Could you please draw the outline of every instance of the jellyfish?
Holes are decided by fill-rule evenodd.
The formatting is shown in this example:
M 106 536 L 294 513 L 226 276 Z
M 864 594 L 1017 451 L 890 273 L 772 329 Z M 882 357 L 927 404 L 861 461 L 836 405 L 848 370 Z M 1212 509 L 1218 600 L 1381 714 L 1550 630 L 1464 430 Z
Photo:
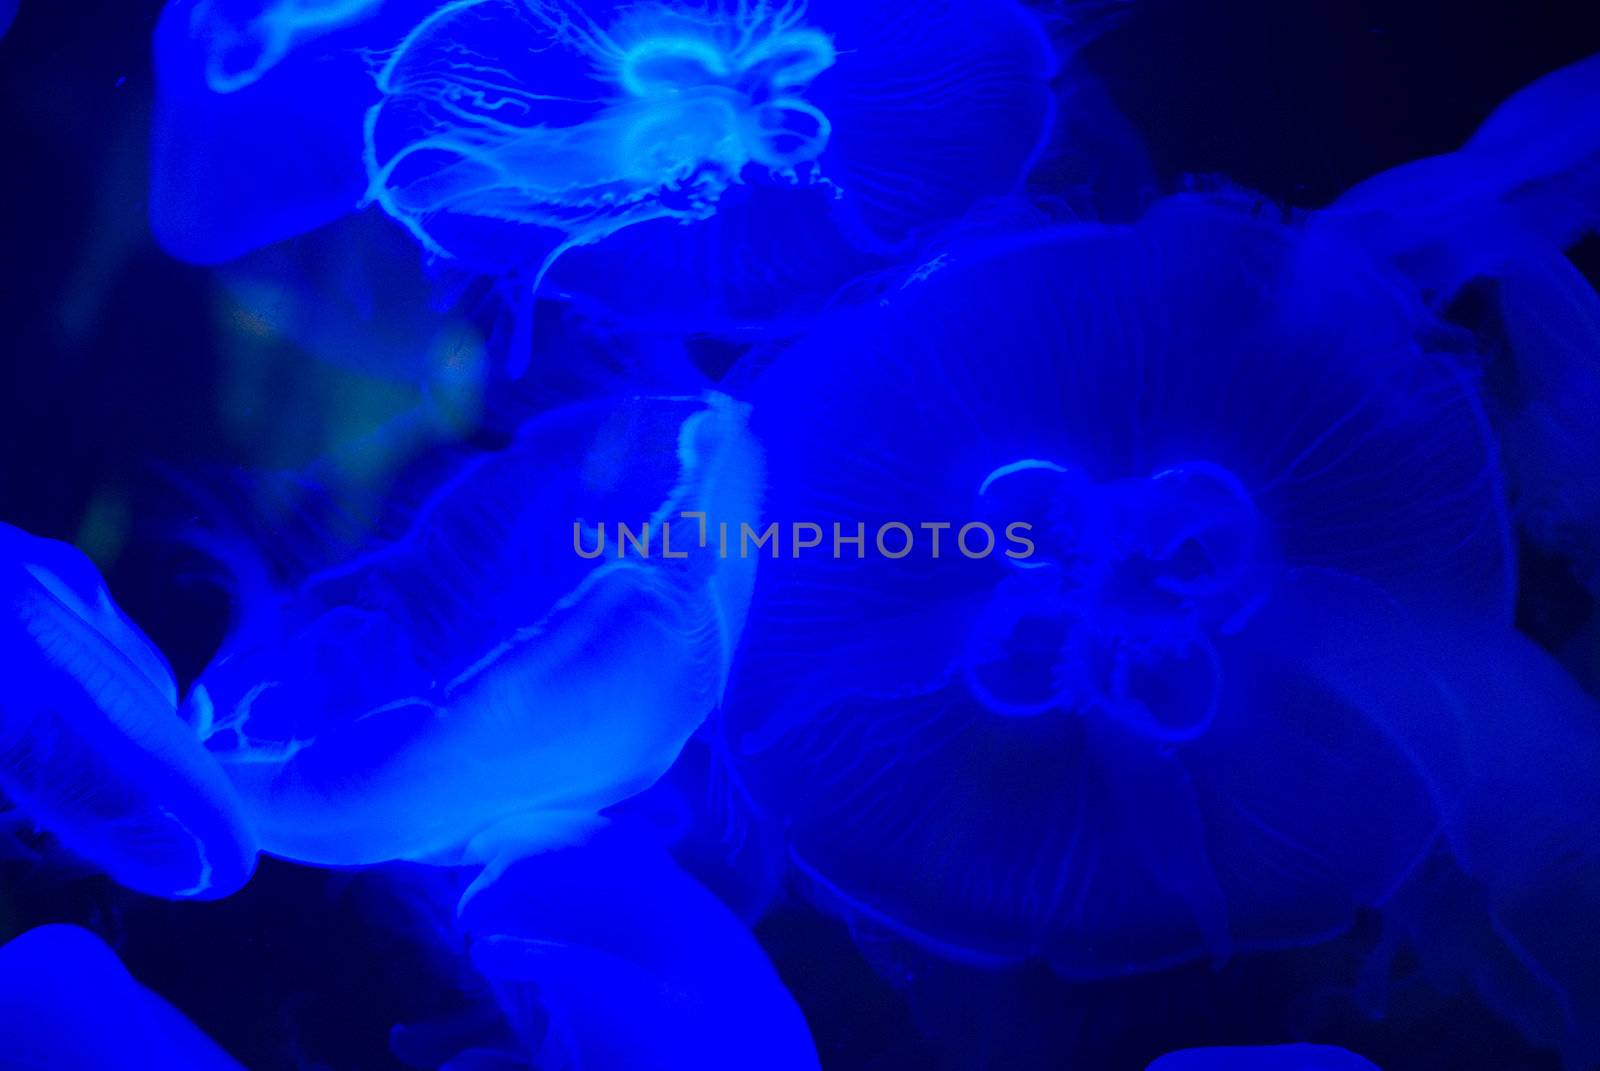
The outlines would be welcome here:
M 816 1071 L 820 1065 L 804 1016 L 749 930 L 716 898 L 680 869 L 663 849 L 630 831 L 608 830 L 584 843 L 519 859 L 462 903 L 459 924 L 468 939 L 473 965 L 495 985 L 507 1007 L 516 1008 L 535 1000 L 543 1015 L 515 1022 L 537 1066 L 626 1071 L 738 1071 L 757 1067 L 774 1071 Z
M 1332 614 L 1357 638 L 1410 610 L 1510 631 L 1513 571 L 1495 451 L 1474 386 L 1450 357 L 1422 346 L 1414 296 L 1355 246 L 1324 245 L 1308 259 L 1302 231 L 1223 199 L 1175 198 L 1135 226 L 1083 225 L 951 249 L 936 270 L 917 274 L 882 307 L 839 313 L 775 359 L 750 388 L 754 430 L 767 452 L 767 515 L 795 529 L 762 549 L 751 612 L 719 724 L 744 793 L 788 827 L 793 863 L 817 900 L 865 932 L 882 928 L 965 963 L 1004 964 L 1039 956 L 1066 977 L 1093 979 L 1324 939 L 1347 928 L 1358 908 L 1383 904 L 1439 834 L 1442 771 L 1459 769 L 1450 705 L 1434 690 L 1403 624 L 1383 626 L 1396 644 L 1333 645 Z
M 77 549 L 0 523 L 0 555 L 4 555 L 6 626 L 3 642 L 8 679 L 0 704 L 0 794 L 34 824 L 124 886 L 155 897 L 212 899 L 228 895 L 246 883 L 255 865 L 256 843 L 241 801 L 222 772 L 178 715 L 175 679 L 160 653 L 115 604 L 93 564 Z
M 1200 1048 L 1171 1053 L 1158 1059 L 1148 1067 L 1146 1071 L 1377 1071 L 1374 1064 L 1342 1048 L 1323 1045 L 1298 1044 L 1250 1048 L 1232 1047 Z
M 18 12 L 19 0 L 0 0 L 0 39 L 4 36 L 11 26 Z
M 1362 182 L 1320 214 L 1319 225 L 1347 230 L 1379 254 L 1396 261 L 1439 301 L 1446 301 L 1475 276 L 1497 276 L 1523 258 L 1558 253 L 1600 223 L 1600 56 L 1596 55 L 1538 80 L 1498 108 L 1459 151 L 1406 164 Z
M 211 546 L 234 570 L 239 610 L 236 628 L 185 701 L 185 712 L 240 791 L 268 853 L 317 864 L 348 865 L 397 860 L 483 863 L 516 846 L 561 844 L 595 826 L 601 809 L 647 787 L 668 768 L 717 700 L 747 601 L 753 563 L 726 556 L 698 530 L 695 514 L 754 514 L 762 475 L 741 406 L 720 395 L 593 402 L 554 411 L 528 422 L 513 444 L 457 463 L 418 506 L 400 509 L 404 523 L 357 554 L 281 586 L 248 544 L 217 537 Z
M 0 1068 L 22 1071 L 46 1067 L 63 1071 L 113 1071 L 120 1068 L 162 1067 L 190 1071 L 241 1071 L 240 1065 L 171 1005 L 135 980 L 101 939 L 78 926 L 57 924 L 36 927 L 0 946 L 0 1006 L 6 1009 Z
M 1600 401 L 1600 294 L 1568 256 L 1568 250 L 1600 224 L 1600 62 L 1598 55 L 1550 75 L 1510 98 L 1460 150 L 1386 171 L 1355 188 L 1318 216 L 1315 226 L 1353 236 L 1407 274 L 1438 308 L 1472 296 L 1472 283 L 1486 290 L 1477 300 L 1489 308 L 1477 317 L 1483 348 L 1507 354 L 1488 378 L 1491 414 L 1506 444 L 1505 459 L 1519 522 L 1537 546 L 1572 560 L 1591 591 L 1600 591 L 1600 479 L 1592 459 L 1600 456 L 1600 436 L 1590 415 Z
M 537 281 L 570 251 L 594 249 L 552 276 L 555 289 L 615 303 L 643 302 L 656 314 L 692 299 L 734 319 L 772 315 L 787 290 L 826 295 L 926 230 L 960 217 L 979 199 L 1011 193 L 1041 149 L 1051 126 L 1054 53 L 1035 18 L 1011 2 L 859 5 L 820 0 L 718 0 L 709 4 L 479 0 L 442 6 L 391 53 L 378 78 L 384 101 L 367 116 L 368 195 L 434 254 L 498 273 L 520 269 Z

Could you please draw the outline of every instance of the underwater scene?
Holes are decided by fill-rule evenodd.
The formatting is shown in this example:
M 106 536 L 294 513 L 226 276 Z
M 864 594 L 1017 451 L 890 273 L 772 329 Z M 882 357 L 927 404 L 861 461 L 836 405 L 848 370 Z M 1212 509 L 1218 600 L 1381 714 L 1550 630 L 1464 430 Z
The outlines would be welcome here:
M 1575 1 L 1276 0 L 0 0 L 5 273 L 0 397 L 0 1071 L 1600 1071 L 1600 7 Z

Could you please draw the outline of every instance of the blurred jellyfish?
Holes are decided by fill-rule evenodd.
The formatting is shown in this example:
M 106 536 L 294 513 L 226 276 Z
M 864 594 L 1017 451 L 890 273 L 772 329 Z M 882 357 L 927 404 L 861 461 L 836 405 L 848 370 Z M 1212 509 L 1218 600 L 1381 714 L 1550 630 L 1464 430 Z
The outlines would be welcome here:
M 59 1071 L 103 1071 L 158 1067 L 181 1071 L 241 1071 L 239 1065 L 172 1006 L 131 977 L 110 948 L 91 932 L 71 925 L 43 925 L 0 945 L 0 1006 L 6 1010 L 0 1029 L 0 1068 L 28 1071 L 44 1067 Z
M 1319 215 L 1318 224 L 1356 234 L 1368 248 L 1398 263 L 1435 297 L 1446 302 L 1468 281 L 1479 276 L 1498 276 L 1530 254 L 1538 260 L 1558 252 L 1600 223 L 1600 55 L 1542 78 L 1504 103 L 1459 151 L 1406 164 L 1359 184 Z
M 585 1068 L 589 1071 L 746 1071 L 815 1071 L 820 1065 L 803 1015 L 749 930 L 717 899 L 682 871 L 661 848 L 609 831 L 584 844 L 518 860 L 463 902 L 459 923 L 470 941 L 472 962 L 494 984 L 508 1010 L 536 1003 L 543 1015 L 514 1019 L 538 1068 Z
M 4 36 L 11 26 L 18 12 L 19 0 L 0 0 L 0 37 Z
M 638 399 L 573 406 L 533 420 L 509 447 L 467 460 L 412 514 L 403 530 L 346 562 L 315 572 L 289 591 L 273 586 L 245 546 L 219 541 L 213 547 L 234 567 L 241 615 L 234 633 L 192 692 L 184 708 L 242 793 L 268 852 L 320 864 L 357 864 L 397 859 L 483 862 L 505 845 L 560 843 L 595 823 L 598 810 L 648 786 L 667 769 L 720 695 L 731 650 L 742 623 L 754 562 L 722 557 L 679 512 L 753 515 L 761 480 L 759 456 L 747 433 L 743 408 L 715 395 L 702 398 Z
M 1355 238 L 1409 275 L 1439 308 L 1459 298 L 1473 280 L 1486 281 L 1491 312 L 1480 325 L 1491 351 L 1504 350 L 1510 358 L 1488 378 L 1492 413 L 1506 444 L 1506 464 L 1519 519 L 1536 545 L 1573 559 L 1589 589 L 1600 592 L 1600 431 L 1591 415 L 1600 403 L 1600 295 L 1566 255 L 1567 248 L 1600 225 L 1600 57 L 1594 57 L 1535 82 L 1498 109 L 1460 151 L 1395 168 L 1361 184 L 1316 218 L 1315 226 Z
M 1249 1048 L 1199 1048 L 1172 1053 L 1157 1059 L 1145 1071 L 1378 1071 L 1372 1063 L 1344 1049 L 1331 1046 L 1300 1044 L 1295 1045 Z
M 794 857 L 821 900 L 862 925 L 887 927 L 957 959 L 993 964 L 1039 954 L 1066 976 L 1094 978 L 1323 938 L 1347 928 L 1357 907 L 1382 903 L 1434 839 L 1440 820 L 1433 768 L 1453 758 L 1450 715 L 1407 649 L 1351 652 L 1299 638 L 1340 603 L 1340 580 L 1393 605 L 1510 629 L 1511 565 L 1495 457 L 1472 386 L 1449 359 L 1419 348 L 1411 296 L 1350 247 L 1303 257 L 1298 233 L 1230 206 L 1182 199 L 1160 207 L 1138 228 L 1086 226 L 952 251 L 940 269 L 915 278 L 883 308 L 839 317 L 778 358 L 752 388 L 753 427 L 768 453 L 768 516 L 796 524 L 762 566 L 725 710 L 728 742 L 748 794 L 789 824 Z
M 478 0 L 447 4 L 408 35 L 379 73 L 384 102 L 367 116 L 367 156 L 372 198 L 434 253 L 496 274 L 520 269 L 536 280 L 570 249 L 599 247 L 553 278 L 559 290 L 686 317 L 768 318 L 797 292 L 817 300 L 875 264 L 870 254 L 901 250 L 920 233 L 960 217 L 979 199 L 1012 192 L 1042 147 L 1051 126 L 1054 52 L 1033 16 L 1008 0 L 860 5 L 830 0 L 716 0 L 711 4 Z
M 209 899 L 228 895 L 247 881 L 255 865 L 256 845 L 241 803 L 225 776 L 177 714 L 176 684 L 162 656 L 115 604 L 93 565 L 75 548 L 0 524 L 5 632 L 0 644 L 8 676 L 0 701 L 0 794 L 70 850 L 129 888 L 154 896 Z

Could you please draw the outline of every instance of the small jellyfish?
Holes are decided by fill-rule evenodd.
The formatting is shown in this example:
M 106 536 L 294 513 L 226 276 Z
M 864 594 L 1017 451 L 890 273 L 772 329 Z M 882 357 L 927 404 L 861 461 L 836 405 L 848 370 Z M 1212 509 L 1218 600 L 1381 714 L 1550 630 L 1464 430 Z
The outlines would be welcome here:
M 1189 1049 L 1168 1054 L 1151 1063 L 1145 1071 L 1379 1071 L 1374 1064 L 1342 1048 L 1322 1045 L 1298 1044 L 1266 1047 L 1225 1047 Z
M 75 548 L 0 524 L 5 630 L 0 642 L 8 677 L 0 701 L 0 794 L 68 849 L 129 888 L 154 896 L 210 899 L 228 895 L 247 882 L 255 866 L 256 843 L 240 800 L 225 776 L 178 715 L 175 679 L 159 652 L 115 604 L 93 565 Z
M 1437 835 L 1436 765 L 1449 756 L 1448 711 L 1428 698 L 1407 646 L 1365 661 L 1299 638 L 1337 602 L 1333 579 L 1375 592 L 1380 614 L 1391 604 L 1510 629 L 1511 560 L 1495 454 L 1474 389 L 1452 360 L 1419 346 L 1410 295 L 1351 247 L 1306 258 L 1300 232 L 1226 204 L 1178 198 L 1135 227 L 1083 226 L 952 250 L 941 268 L 910 283 L 881 308 L 837 315 L 775 361 L 752 385 L 753 427 L 768 455 L 768 515 L 796 529 L 763 557 L 722 721 L 743 790 L 789 828 L 794 859 L 823 905 L 966 962 L 1001 963 L 1039 955 L 1067 977 L 1103 978 L 1241 950 L 1317 941 L 1347 928 L 1357 908 L 1382 903 Z
M 1039 153 L 1051 127 L 1055 54 L 1035 18 L 1008 0 L 860 5 L 829 0 L 720 0 L 702 5 L 581 0 L 478 0 L 444 5 L 394 49 L 378 76 L 384 100 L 366 120 L 370 196 L 435 255 L 496 273 L 522 271 L 537 281 L 571 250 L 595 249 L 552 277 L 556 290 L 660 312 L 689 301 L 735 319 L 771 316 L 787 290 L 824 297 L 875 264 L 871 255 L 902 250 L 921 233 L 959 218 L 980 199 L 1011 193 Z M 651 296 L 660 285 L 672 292 L 658 303 Z
M 820 1065 L 804 1016 L 751 933 L 723 904 L 680 869 L 664 850 L 612 829 L 583 844 L 519 859 L 462 903 L 459 923 L 469 940 L 473 964 L 514 1008 L 534 1000 L 545 1015 L 524 1040 L 538 1067 L 580 1067 L 597 1071 L 746 1071 L 816 1071 Z
M 185 710 L 243 795 L 267 852 L 332 866 L 399 859 L 485 862 L 512 844 L 560 843 L 594 823 L 599 810 L 647 787 L 664 772 L 718 699 L 748 597 L 754 563 L 720 555 L 697 516 L 752 516 L 758 505 L 761 466 L 740 406 L 714 394 L 704 398 L 638 399 L 577 405 L 533 419 L 509 447 L 462 462 L 408 518 L 405 528 L 349 560 L 313 573 L 288 591 L 268 583 L 244 546 L 215 544 L 235 568 L 240 610 L 237 628 L 186 700 Z
M 112 1071 L 158 1067 L 184 1071 L 242 1071 L 242 1067 L 175 1008 L 135 980 L 101 939 L 88 931 L 72 925 L 45 925 L 25 932 L 0 947 L 0 1068 L 26 1071 L 48 1067 L 54 1071 Z

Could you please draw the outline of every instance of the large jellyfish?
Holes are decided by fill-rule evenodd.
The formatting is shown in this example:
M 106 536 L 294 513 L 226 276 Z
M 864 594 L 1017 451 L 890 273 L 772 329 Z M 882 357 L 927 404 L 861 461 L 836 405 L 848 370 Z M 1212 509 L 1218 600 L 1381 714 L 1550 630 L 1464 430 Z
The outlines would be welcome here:
M 1146 1071 L 1378 1071 L 1372 1063 L 1344 1049 L 1331 1046 L 1301 1044 L 1252 1048 L 1228 1047 L 1190 1049 L 1169 1054 L 1158 1059 L 1148 1067 Z
M 460 923 L 470 942 L 473 964 L 494 984 L 539 1067 L 579 1067 L 596 1071 L 745 1071 L 815 1071 L 820 1065 L 805 1019 L 749 930 L 715 897 L 682 871 L 662 849 L 620 832 L 606 832 L 585 844 L 520 859 L 462 903 Z M 544 1012 L 537 1020 L 515 1012 L 532 1004 Z
M 1450 715 L 1416 667 L 1415 642 L 1346 651 L 1312 626 L 1351 601 L 1510 629 L 1512 571 L 1495 457 L 1473 386 L 1450 359 L 1421 348 L 1416 303 L 1356 249 L 1325 244 L 1309 259 L 1297 232 L 1235 206 L 1184 199 L 1162 205 L 1139 227 L 1084 226 L 952 251 L 886 303 L 832 320 L 775 360 L 752 388 L 756 431 L 768 453 L 768 512 L 781 542 L 748 549 L 764 558 L 726 706 L 727 740 L 746 791 L 789 824 L 793 855 L 825 904 L 964 960 L 1000 963 L 1038 954 L 1067 976 L 1098 977 L 1326 937 L 1348 926 L 1357 907 L 1382 903 L 1434 839 L 1439 822 L 1434 770 L 1452 757 Z M 1364 637 L 1379 624 L 1354 615 L 1346 627 Z
M 1491 370 L 1492 413 L 1506 443 L 1506 464 L 1520 522 L 1537 545 L 1572 559 L 1591 590 L 1600 590 L 1600 432 L 1591 415 L 1600 404 L 1600 294 L 1567 255 L 1568 249 L 1600 224 L 1600 59 L 1599 55 L 1543 78 L 1502 105 L 1459 151 L 1401 166 L 1366 181 L 1316 217 L 1316 226 L 1354 237 L 1411 276 L 1434 303 L 1444 308 L 1476 280 L 1485 284 L 1489 314 L 1476 316 L 1492 350 L 1504 351 L 1510 358 Z
M 472 0 L 445 5 L 411 33 L 378 74 L 385 101 L 367 117 L 370 196 L 435 254 L 498 273 L 520 269 L 536 280 L 569 249 L 599 247 L 552 277 L 558 288 L 651 311 L 741 319 L 769 318 L 798 292 L 817 301 L 877 263 L 872 256 L 904 249 L 921 233 L 960 217 L 978 200 L 1012 192 L 1042 147 L 1052 122 L 1054 53 L 1034 17 L 1009 0 L 864 5 L 825 0 L 717 0 L 707 4 Z
M 762 474 L 741 406 L 714 396 L 585 403 L 536 418 L 509 447 L 462 463 L 411 515 L 405 528 L 360 556 L 314 573 L 290 591 L 273 587 L 247 552 L 223 539 L 214 545 L 235 566 L 241 611 L 237 628 L 187 699 L 185 710 L 242 792 L 268 852 L 318 864 L 359 864 L 395 859 L 484 862 L 507 846 L 560 843 L 597 822 L 598 810 L 646 787 L 667 769 L 718 698 L 745 609 L 754 563 L 723 555 L 679 512 L 754 514 Z
M 127 887 L 158 897 L 213 898 L 229 895 L 247 881 L 255 866 L 256 844 L 242 805 L 226 777 L 178 715 L 175 679 L 159 652 L 115 604 L 92 563 L 75 548 L 0 524 L 4 632 L 0 644 L 8 679 L 0 696 L 0 795 L 67 848 Z
M 55 1071 L 111 1071 L 157 1067 L 181 1071 L 241 1071 L 240 1065 L 192 1024 L 183 1014 L 129 975 L 112 950 L 95 935 L 74 925 L 46 925 L 31 930 L 0 946 L 0 1007 L 5 1011 L 0 1027 L 0 1068 L 21 1071 L 49 1068 Z

